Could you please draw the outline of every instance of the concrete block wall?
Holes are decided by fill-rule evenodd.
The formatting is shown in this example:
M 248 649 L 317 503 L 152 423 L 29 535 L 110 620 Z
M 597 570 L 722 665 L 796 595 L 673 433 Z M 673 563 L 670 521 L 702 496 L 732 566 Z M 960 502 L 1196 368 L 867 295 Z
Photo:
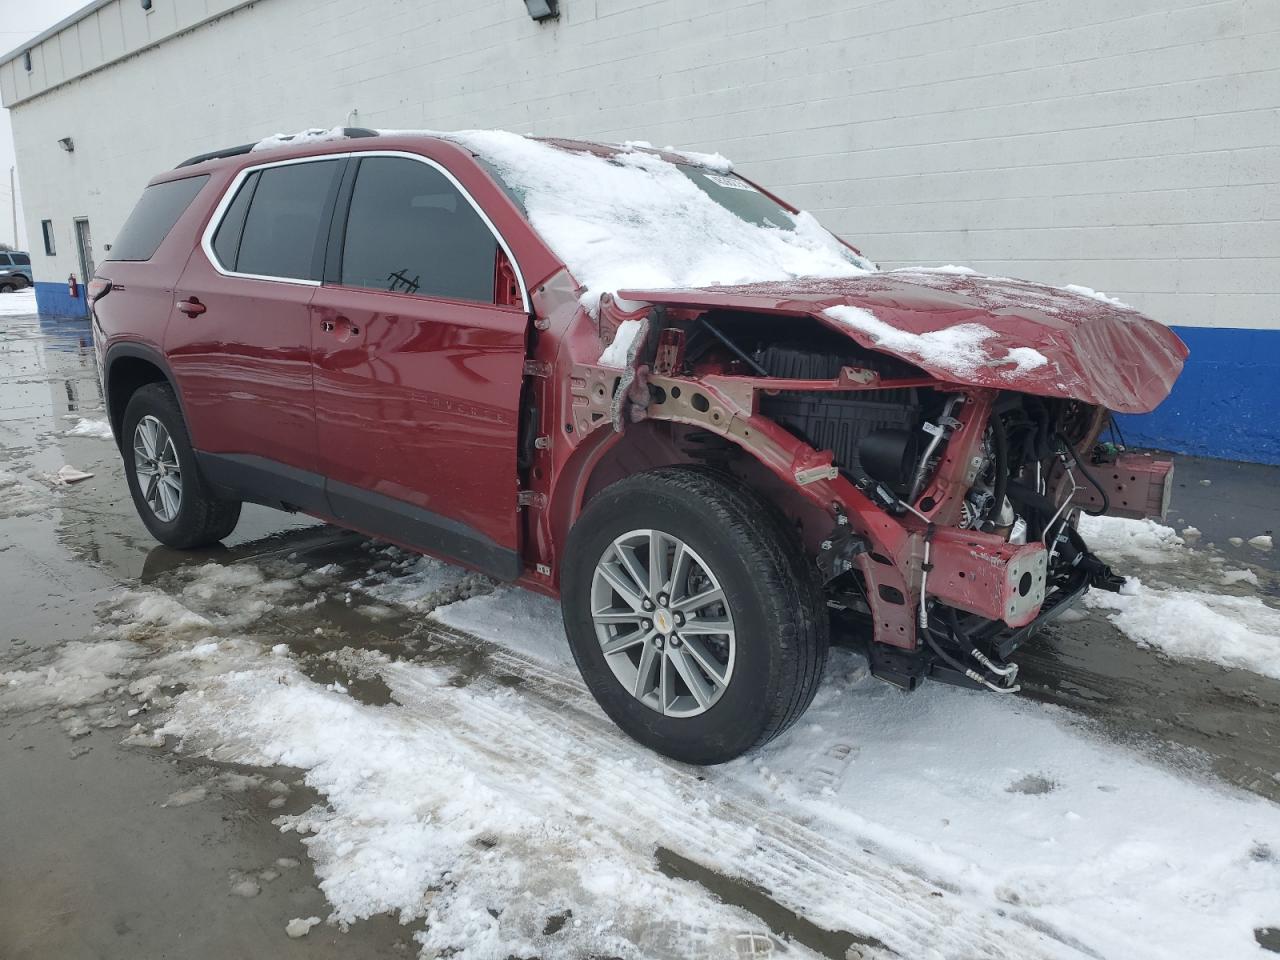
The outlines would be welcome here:
M 490 127 L 722 151 L 744 171 L 810 211 L 883 265 L 958 262 L 987 272 L 1104 289 L 1178 329 L 1195 351 L 1181 382 L 1157 414 L 1125 420 L 1127 438 L 1188 452 L 1280 463 L 1280 432 L 1269 420 L 1280 407 L 1280 7 L 1278 0 L 883 0 L 562 0 L 559 22 L 535 25 L 519 0 L 473 0 L 466 4 L 396 0 L 258 0 L 257 4 L 155 0 L 153 7 L 175 6 L 168 26 L 124 29 L 130 0 L 112 0 L 59 44 L 61 73 L 26 77 L 20 56 L 0 65 L 0 90 L 12 111 L 37 279 L 61 282 L 76 269 L 71 218 L 89 216 L 98 244 L 113 237 L 149 176 L 192 154 L 312 125 L 455 128 Z M 39 245 L 41 219 L 53 219 L 59 238 L 58 256 L 46 259 Z M 75 153 L 58 150 L 63 136 L 74 136 Z

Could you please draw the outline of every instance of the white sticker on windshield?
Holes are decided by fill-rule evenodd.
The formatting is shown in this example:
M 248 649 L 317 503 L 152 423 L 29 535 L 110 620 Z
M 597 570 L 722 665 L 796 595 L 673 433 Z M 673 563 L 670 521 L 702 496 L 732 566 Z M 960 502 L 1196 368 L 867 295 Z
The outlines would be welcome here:
M 749 192 L 757 192 L 753 187 L 744 181 L 738 178 L 709 172 L 703 172 L 703 176 L 707 179 L 723 187 L 738 190 L 743 190 Z

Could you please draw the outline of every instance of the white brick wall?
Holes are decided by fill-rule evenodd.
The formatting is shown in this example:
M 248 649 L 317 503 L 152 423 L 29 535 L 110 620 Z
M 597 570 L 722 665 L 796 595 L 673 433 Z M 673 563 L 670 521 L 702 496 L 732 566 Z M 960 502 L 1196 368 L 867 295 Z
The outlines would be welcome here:
M 483 126 L 723 151 L 741 170 L 810 210 L 883 264 L 958 262 L 991 272 L 1102 288 L 1173 324 L 1280 328 L 1280 0 L 871 0 L 563 0 L 560 22 L 541 26 L 529 21 L 519 0 L 471 0 L 464 4 L 402 0 L 260 0 L 255 4 L 17 104 L 13 116 L 29 231 L 40 279 L 58 279 L 75 270 L 71 217 L 89 216 L 98 244 L 114 235 L 148 177 L 189 155 L 284 130 L 344 123 L 354 107 L 358 126 L 453 128 Z M 162 24 L 196 23 L 229 0 L 154 0 L 170 19 L 141 25 L 101 15 L 42 45 L 35 58 L 44 83 L 91 67 Z M 33 88 L 18 59 L 0 67 L 0 88 L 9 104 Z M 39 220 L 49 218 L 60 231 L 56 262 L 41 256 Z M 63 136 L 75 138 L 75 154 L 56 147 Z

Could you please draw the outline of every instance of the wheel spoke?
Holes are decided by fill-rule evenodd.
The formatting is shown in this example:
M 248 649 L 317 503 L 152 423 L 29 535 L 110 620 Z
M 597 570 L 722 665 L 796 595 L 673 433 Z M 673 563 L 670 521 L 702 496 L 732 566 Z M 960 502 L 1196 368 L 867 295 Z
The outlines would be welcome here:
M 137 438 L 141 440 L 146 457 L 150 460 L 156 460 L 156 450 L 154 428 L 151 423 L 144 419 L 139 425 L 139 428 L 136 433 Z
M 659 664 L 659 657 L 655 648 L 651 642 L 643 646 L 638 666 L 632 693 L 638 699 L 643 699 L 653 686 L 653 676 Z M 659 690 L 659 698 L 661 701 L 661 694 Z
M 726 686 L 726 665 L 722 664 L 706 650 L 700 639 L 682 634 L 681 638 L 684 650 L 688 657 L 696 662 L 709 679 L 714 691 L 718 692 Z
M 636 556 L 633 548 L 615 544 L 613 550 L 622 567 L 634 583 L 633 590 L 637 595 L 644 595 L 648 581 L 648 575 Z
M 699 634 L 704 635 L 732 635 L 733 631 L 732 621 L 725 619 L 688 619 L 680 629 L 681 635 Z
M 666 537 L 658 531 L 652 529 L 649 534 L 649 564 L 648 595 L 655 598 L 664 591 L 666 580 L 664 573 L 667 544 Z
M 692 611 L 698 610 L 715 602 L 723 602 L 725 598 L 722 590 L 718 586 L 714 586 L 696 595 L 672 604 L 672 609 L 687 614 Z
M 639 629 L 627 634 L 618 636 L 602 645 L 602 651 L 607 657 L 630 649 L 640 643 L 649 643 L 657 634 L 651 629 Z
M 684 648 L 672 646 L 667 651 L 670 662 L 691 693 L 700 708 L 705 709 L 711 705 L 714 696 L 715 690 L 707 681 L 693 662 L 686 656 Z
M 672 604 L 686 596 L 687 590 L 685 585 L 688 572 L 690 556 L 685 544 L 677 539 L 671 562 L 670 573 L 666 583 L 666 591 Z
M 610 609 L 592 613 L 592 619 L 599 624 L 613 624 L 640 623 L 643 618 L 637 611 L 630 610 Z
M 607 564 L 601 564 L 598 568 L 598 572 L 609 584 L 628 606 L 639 613 L 642 609 L 642 598 L 636 591 L 615 568 Z

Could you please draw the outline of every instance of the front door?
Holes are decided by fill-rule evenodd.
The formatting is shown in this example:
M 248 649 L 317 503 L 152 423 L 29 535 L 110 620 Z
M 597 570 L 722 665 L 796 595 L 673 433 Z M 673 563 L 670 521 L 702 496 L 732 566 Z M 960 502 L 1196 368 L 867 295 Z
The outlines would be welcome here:
M 321 515 L 329 512 L 317 463 L 312 383 L 310 302 L 319 285 L 330 214 L 346 160 L 321 158 L 313 161 L 277 163 L 247 172 L 233 188 L 233 198 L 217 216 L 209 255 L 201 248 L 191 258 L 175 292 L 174 311 L 166 329 L 166 351 L 180 387 L 188 424 L 203 469 L 211 480 L 254 500 L 281 503 Z
M 503 252 L 493 231 L 452 179 L 434 163 L 405 157 L 370 156 L 348 171 L 349 214 L 336 216 L 325 280 L 311 304 L 319 465 L 326 478 L 329 503 L 336 517 L 360 529 L 461 561 L 505 580 L 519 576 L 517 444 L 518 418 L 528 316 L 521 305 L 500 305 L 496 279 Z

